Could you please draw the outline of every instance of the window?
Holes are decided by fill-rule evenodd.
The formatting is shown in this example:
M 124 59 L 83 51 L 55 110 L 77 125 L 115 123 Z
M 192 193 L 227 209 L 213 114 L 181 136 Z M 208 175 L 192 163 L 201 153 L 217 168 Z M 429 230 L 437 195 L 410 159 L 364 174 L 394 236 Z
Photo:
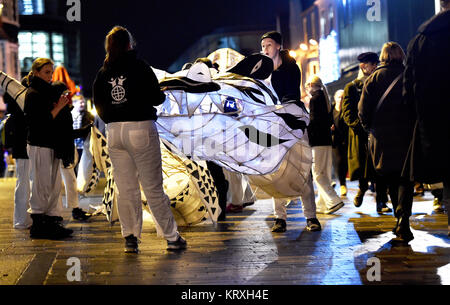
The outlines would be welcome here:
M 44 0 L 20 0 L 18 1 L 19 9 L 19 14 L 24 15 L 31 15 L 44 14 Z
M 19 32 L 18 36 L 19 46 L 19 59 L 21 63 L 21 69 L 25 72 L 30 70 L 32 62 L 39 57 L 51 58 L 54 62 L 56 66 L 64 64 L 64 38 L 62 34 L 58 33 L 38 32 Z

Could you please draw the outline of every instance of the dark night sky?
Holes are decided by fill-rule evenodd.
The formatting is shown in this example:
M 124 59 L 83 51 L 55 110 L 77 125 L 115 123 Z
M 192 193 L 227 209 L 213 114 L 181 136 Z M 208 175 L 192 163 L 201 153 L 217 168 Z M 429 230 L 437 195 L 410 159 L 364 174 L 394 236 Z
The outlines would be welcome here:
M 149 1 L 135 0 L 124 1 L 107 0 L 82 1 L 81 29 L 82 71 L 86 93 L 90 94 L 89 89 L 104 58 L 104 37 L 114 25 L 121 25 L 127 27 L 136 39 L 137 43 L 138 54 L 154 67 L 166 70 L 178 57 L 185 50 L 203 36 L 208 34 L 221 27 L 230 26 L 244 26 L 248 25 L 266 27 L 271 25 L 275 28 L 277 12 L 287 7 L 288 0 L 235 0 L 215 1 L 211 0 L 173 1 L 153 0 Z

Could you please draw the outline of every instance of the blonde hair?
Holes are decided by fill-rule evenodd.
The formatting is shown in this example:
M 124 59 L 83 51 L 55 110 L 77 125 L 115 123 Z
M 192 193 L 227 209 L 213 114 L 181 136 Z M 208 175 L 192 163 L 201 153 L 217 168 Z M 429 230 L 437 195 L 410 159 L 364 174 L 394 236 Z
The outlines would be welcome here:
M 395 42 L 388 42 L 383 45 L 380 56 L 380 61 L 385 64 L 388 64 L 396 62 L 399 63 L 403 63 L 406 57 L 406 56 L 403 50 L 399 44 Z
M 27 85 L 29 86 L 31 81 L 31 77 L 32 77 L 34 73 L 39 72 L 41 71 L 43 67 L 49 64 L 54 65 L 54 63 L 51 59 L 47 58 L 38 58 L 34 60 L 30 71 L 26 77 L 25 75 L 25 80 Z
M 313 87 L 314 86 L 320 88 L 324 93 L 326 100 L 328 112 L 330 112 L 331 108 L 331 105 L 328 92 L 326 87 L 323 83 L 319 76 L 315 75 L 313 75 L 309 77 L 305 84 L 305 87 L 309 85 L 309 86 Z

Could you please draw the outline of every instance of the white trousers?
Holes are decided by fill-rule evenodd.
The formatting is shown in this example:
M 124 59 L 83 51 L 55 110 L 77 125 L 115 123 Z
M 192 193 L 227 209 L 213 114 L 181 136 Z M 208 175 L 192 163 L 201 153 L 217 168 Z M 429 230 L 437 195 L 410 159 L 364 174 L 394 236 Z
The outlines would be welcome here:
M 17 229 L 25 229 L 29 227 L 32 223 L 31 217 L 27 211 L 30 206 L 30 185 L 31 181 L 30 172 L 30 159 L 16 159 L 16 174 L 17 178 L 16 182 L 14 202 L 14 212 L 13 227 Z
M 139 181 L 148 201 L 149 207 L 165 238 L 170 241 L 174 241 L 178 238 L 177 226 L 170 208 L 170 201 L 163 189 L 163 183 L 161 157 L 159 137 L 154 121 L 141 121 L 139 122 L 115 122 L 107 124 L 106 131 L 109 154 L 111 159 L 114 179 L 118 189 L 117 200 L 118 213 L 123 235 L 125 237 L 131 234 L 137 237 L 141 237 L 143 214 Z
M 316 218 L 316 209 L 314 189 L 312 179 L 310 175 L 305 188 L 302 191 L 300 198 L 302 205 L 304 215 L 306 219 Z M 284 199 L 273 198 L 273 203 L 274 213 L 276 218 L 286 220 L 287 218 L 287 206 L 288 200 Z
M 256 197 L 251 188 L 248 182 L 248 177 L 240 173 L 233 172 L 223 169 L 224 175 L 226 179 L 229 183 L 229 186 L 227 196 L 227 201 L 232 204 L 237 206 L 241 206 L 245 203 L 252 202 L 256 201 Z
M 74 208 L 78 208 L 79 206 L 79 200 L 77 188 L 77 180 L 74 169 L 72 168 L 67 168 L 61 167 L 61 169 L 60 169 L 63 182 L 64 182 L 65 188 L 66 199 L 65 206 L 73 209 Z
M 317 208 L 321 210 L 326 210 L 343 201 L 342 200 L 331 185 L 332 181 L 331 177 L 332 173 L 332 146 L 316 146 L 312 148 L 312 152 L 313 160 L 312 169 L 313 177 L 317 187 L 318 191 L 319 197 L 317 201 Z
M 54 150 L 49 148 L 29 145 L 27 146 L 30 163 L 32 182 L 32 190 L 30 200 L 31 214 L 45 214 L 49 216 L 60 216 L 60 210 L 58 207 L 58 202 L 60 199 L 61 187 L 60 160 L 55 157 Z

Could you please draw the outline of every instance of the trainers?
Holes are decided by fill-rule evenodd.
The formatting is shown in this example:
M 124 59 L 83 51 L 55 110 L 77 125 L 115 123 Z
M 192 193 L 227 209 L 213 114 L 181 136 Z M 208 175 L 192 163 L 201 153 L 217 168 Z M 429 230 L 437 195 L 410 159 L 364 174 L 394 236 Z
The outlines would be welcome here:
M 320 231 L 321 229 L 321 225 L 317 218 L 309 218 L 311 219 L 307 219 L 307 223 L 306 230 L 309 231 Z
M 246 206 L 250 206 L 254 204 L 254 202 L 247 202 L 243 204 L 243 208 L 248 207 Z
M 187 243 L 184 238 L 179 235 L 176 241 L 167 241 L 167 250 L 179 250 L 186 249 L 187 247 Z
M 243 211 L 243 206 L 241 205 L 234 205 L 231 203 L 229 203 L 226 208 L 226 212 L 229 213 L 239 213 Z
M 341 185 L 340 188 L 340 195 L 341 197 L 345 197 L 347 194 L 347 189 L 345 185 Z
M 340 209 L 345 205 L 343 204 L 345 203 L 341 202 L 328 209 L 323 213 L 326 214 L 332 214 L 339 210 Z
M 275 223 L 272 228 L 272 232 L 280 233 L 282 232 L 286 232 L 286 221 L 283 219 L 277 219 L 276 218 Z
M 79 220 L 83 221 L 88 219 L 93 215 L 84 211 L 80 208 L 74 208 L 72 211 L 72 215 L 73 219 L 78 220 Z
M 125 237 L 125 245 L 124 252 L 127 253 L 137 253 L 139 252 L 138 247 L 138 239 L 132 234 Z

